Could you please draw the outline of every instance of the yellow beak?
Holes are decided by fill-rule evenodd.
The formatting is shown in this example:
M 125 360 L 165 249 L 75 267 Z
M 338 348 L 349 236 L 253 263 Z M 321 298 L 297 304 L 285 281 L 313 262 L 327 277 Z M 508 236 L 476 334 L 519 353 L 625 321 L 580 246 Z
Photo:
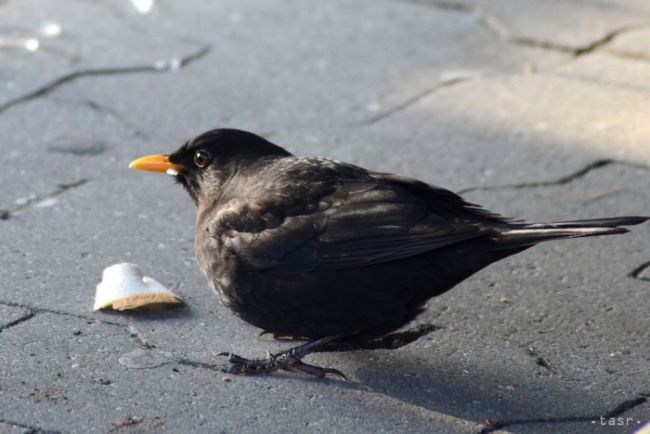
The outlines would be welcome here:
M 183 169 L 184 166 L 170 162 L 168 155 L 158 154 L 145 156 L 132 161 L 129 165 L 129 168 L 148 171 L 167 173 L 171 175 L 177 175 L 179 171 Z

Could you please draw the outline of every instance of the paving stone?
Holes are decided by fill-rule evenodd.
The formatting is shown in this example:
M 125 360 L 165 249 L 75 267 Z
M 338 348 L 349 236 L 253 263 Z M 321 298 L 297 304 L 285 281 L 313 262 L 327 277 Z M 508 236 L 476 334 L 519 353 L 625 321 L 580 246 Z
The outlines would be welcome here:
M 367 392 L 353 384 L 333 381 L 314 381 L 280 375 L 274 378 L 236 377 L 226 383 L 218 372 L 174 364 L 152 366 L 148 369 L 131 369 L 118 362 L 121 355 L 137 348 L 137 344 L 128 338 L 124 328 L 73 318 L 43 313 L 31 322 L 12 328 L 10 333 L 0 335 L 4 351 L 0 354 L 2 375 L 0 402 L 5 417 L 33 426 L 70 432 L 104 432 L 138 425 L 146 431 L 189 432 L 209 432 L 220 431 L 255 432 L 273 430 L 327 432 L 392 432 L 403 429 L 415 432 L 424 432 L 434 424 L 441 433 L 460 433 L 479 429 L 476 425 L 395 399 Z M 279 396 L 291 396 L 291 399 L 275 399 Z M 54 335 L 65 339 L 50 339 Z
M 0 209 L 20 212 L 20 208 L 28 202 L 38 201 L 60 190 L 59 186 L 73 184 L 83 180 L 92 180 L 98 172 L 115 173 L 115 167 L 125 168 L 129 161 L 119 161 L 115 148 L 129 147 L 143 140 L 133 128 L 126 126 L 113 115 L 83 104 L 67 104 L 47 99 L 42 99 L 0 115 L 0 126 L 4 135 L 3 141 L 6 151 L 2 157 L 5 166 L 0 176 L 0 180 L 7 189 L 0 198 Z M 33 176 L 36 170 L 39 176 Z
M 534 379 L 521 382 L 501 380 L 500 385 L 516 384 L 514 390 L 497 389 L 511 399 L 520 391 L 520 384 L 534 390 L 525 392 L 535 395 L 537 388 L 530 383 L 538 380 L 546 391 L 556 380 L 562 384 L 547 396 L 559 396 L 563 407 L 578 402 L 589 404 L 581 408 L 565 407 L 566 412 L 540 397 L 535 398 L 537 415 L 512 412 L 498 415 L 504 419 L 562 418 L 568 416 L 585 416 L 605 414 L 619 403 L 635 397 L 649 386 L 641 373 L 648 361 L 647 332 L 650 326 L 646 312 L 649 308 L 645 294 L 649 283 L 627 277 L 632 264 L 642 263 L 650 257 L 646 240 L 647 226 L 633 228 L 636 234 L 546 243 L 488 268 L 448 293 L 430 302 L 430 310 L 424 318 L 462 333 L 462 340 L 471 339 L 478 348 L 497 348 L 502 351 L 518 347 L 520 360 L 511 360 L 518 366 L 530 366 Z M 512 215 L 523 216 L 533 221 L 549 221 L 573 218 L 585 218 L 642 212 L 647 201 L 647 170 L 615 165 L 593 172 L 567 185 L 476 192 L 467 195 L 471 199 L 479 198 L 491 208 Z M 508 426 L 515 432 L 593 432 L 585 423 Z M 537 364 L 538 356 L 549 363 L 550 370 Z M 467 328 L 472 321 L 480 321 L 476 329 Z M 509 366 L 504 372 L 512 373 L 511 362 L 502 361 Z M 509 401 L 504 407 L 509 411 L 515 407 Z M 626 192 L 610 193 L 616 188 L 623 188 Z M 445 335 L 436 331 L 435 339 Z M 495 355 L 481 358 L 493 360 Z
M 167 19 L 179 26 L 188 21 L 206 39 L 214 45 L 210 54 L 178 74 L 134 75 L 80 81 L 62 88 L 56 93 L 71 99 L 81 95 L 109 106 L 126 118 L 136 120 L 143 130 L 161 142 L 175 144 L 187 139 L 189 134 L 221 125 L 234 125 L 287 137 L 287 129 L 278 127 L 289 123 L 303 142 L 332 142 L 332 137 L 321 134 L 335 126 L 346 127 L 357 123 L 451 78 L 486 75 L 501 72 L 519 72 L 532 62 L 544 66 L 566 60 L 566 55 L 545 50 L 517 47 L 496 40 L 471 17 L 447 11 L 389 2 L 377 9 L 376 2 L 301 3 L 272 7 L 276 2 L 260 9 L 258 2 L 215 3 L 210 13 L 175 10 Z M 241 22 L 229 22 L 228 14 L 240 14 Z M 178 129 L 177 119 L 183 119 L 184 128 Z M 142 96 L 136 100 L 127 97 L 135 93 Z M 213 17 L 223 20 L 217 26 Z M 436 42 L 454 40 L 453 44 Z M 358 15 L 365 17 L 360 25 Z M 284 32 L 275 31 L 280 26 Z
M 569 48 L 583 48 L 603 38 L 611 32 L 630 27 L 648 25 L 650 21 L 650 8 L 647 3 L 635 0 L 621 2 L 607 1 L 572 1 L 552 0 L 541 3 L 531 0 L 455 0 L 450 2 L 434 0 L 413 0 L 414 2 L 447 8 L 451 5 L 463 5 L 469 8 L 464 13 L 476 13 L 470 8 L 477 7 L 488 16 L 488 21 L 497 34 L 501 33 L 515 40 L 538 41 Z
M 170 59 L 196 49 L 199 43 L 188 41 L 168 33 L 163 33 L 157 28 L 155 19 L 158 9 L 154 10 L 152 16 L 141 16 L 126 2 L 107 3 L 64 0 L 52 4 L 28 0 L 19 2 L 9 2 L 2 7 L 4 25 L 0 25 L 0 38 L 11 40 L 39 40 L 38 50 L 32 51 L 21 49 L 0 49 L 0 61 L 4 67 L 0 72 L 1 106 L 5 101 L 17 97 L 70 71 L 109 66 L 121 66 L 133 64 L 149 64 L 161 59 Z M 46 37 L 47 25 L 59 27 L 60 35 Z M 101 31 L 97 28 L 97 23 L 101 23 Z
M 552 416 L 589 415 L 593 408 L 608 410 L 612 401 L 628 399 L 640 382 L 623 374 L 646 364 L 644 312 L 648 311 L 639 295 L 639 282 L 624 277 L 631 263 L 638 264 L 649 257 L 642 226 L 627 236 L 549 244 L 493 266 L 431 304 L 431 310 L 422 319 L 446 327 L 420 342 L 398 351 L 319 356 L 317 361 L 341 368 L 374 390 L 385 391 L 421 406 L 470 420 L 521 418 L 536 418 L 543 414 Z M 144 185 L 129 187 L 130 175 L 111 181 L 117 188 L 105 189 L 106 180 L 66 193 L 58 214 L 35 209 L 5 223 L 26 225 L 11 232 L 23 249 L 32 253 L 31 263 L 54 261 L 54 266 L 39 271 L 28 284 L 11 296 L 15 299 L 91 315 L 89 310 L 94 287 L 104 266 L 126 257 L 140 264 L 154 276 L 177 290 L 189 302 L 187 310 L 131 315 L 96 314 L 92 317 L 130 323 L 161 350 L 207 363 L 217 363 L 216 352 L 229 349 L 254 356 L 278 345 L 254 340 L 255 329 L 243 325 L 213 299 L 198 273 L 192 259 L 192 207 L 177 206 L 188 202 L 180 189 L 173 190 L 164 178 L 143 178 Z M 510 189 L 476 192 L 467 196 L 505 213 L 543 220 L 641 212 L 647 200 L 647 170 L 623 165 L 611 165 L 565 185 L 535 189 Z M 30 241 L 29 231 L 47 225 L 58 230 L 54 239 L 75 239 L 64 255 L 54 256 L 38 248 L 39 240 Z M 585 401 L 581 386 L 572 388 L 537 364 L 526 348 L 532 344 L 549 363 L 577 384 L 600 392 Z M 431 386 L 416 390 L 415 384 L 386 379 L 386 370 L 414 375 L 419 385 L 424 380 L 416 375 L 418 366 L 437 374 L 425 382 Z M 139 210 L 156 224 L 138 225 L 137 238 L 146 242 L 133 243 L 124 223 Z M 123 216 L 107 214 L 84 220 L 101 203 L 117 204 Z M 463 365 L 475 374 L 466 379 L 462 371 L 445 371 Z M 20 273 L 19 263 L 5 270 L 10 275 Z M 539 378 L 538 386 L 530 385 L 530 370 Z M 172 234 L 173 238 L 164 237 L 165 248 L 158 248 L 161 234 Z M 506 374 L 494 378 L 501 365 L 507 366 Z M 186 233 L 177 232 L 183 221 L 188 222 Z M 505 293 L 511 302 L 504 305 L 498 298 Z M 573 337 L 566 337 L 563 330 L 577 330 Z M 481 325 L 477 330 L 467 327 L 478 320 Z M 467 395 L 465 391 L 472 387 L 482 391 Z M 485 360 L 493 360 L 496 366 L 484 366 Z M 64 224 L 72 220 L 80 222 L 75 227 Z M 503 398 L 493 404 L 493 393 Z M 435 363 L 427 367 L 426 362 L 433 356 Z M 571 363 L 562 362 L 571 353 Z M 531 414 L 526 407 L 540 410 Z M 67 269 L 65 276 L 56 270 Z M 461 359 L 451 357 L 460 352 Z
M 175 71 L 93 76 L 69 81 L 45 95 L 1 112 L 0 209 L 10 210 L 7 220 L 0 220 L 0 302 L 29 305 L 38 315 L 0 332 L 0 432 L 20 425 L 71 432 L 215 432 L 306 431 L 313 432 L 479 432 L 486 417 L 514 432 L 616 432 L 591 422 L 650 389 L 646 374 L 648 361 L 647 272 L 627 276 L 650 259 L 647 223 L 627 235 L 547 243 L 492 266 L 432 302 L 418 322 L 443 327 L 400 349 L 312 355 L 310 362 L 344 370 L 355 382 L 320 381 L 289 374 L 222 379 L 223 373 L 199 366 L 225 364 L 217 353 L 230 350 L 255 358 L 285 345 L 255 337 L 260 331 L 243 323 L 216 301 L 198 272 L 193 252 L 195 210 L 189 198 L 168 178 L 127 170 L 128 161 L 141 154 L 170 151 L 195 133 L 221 125 L 255 130 L 300 155 L 326 155 L 379 170 L 406 174 L 455 189 L 475 187 L 466 197 L 504 214 L 540 221 L 649 213 L 647 126 L 648 65 L 641 60 L 645 30 L 624 32 L 598 50 L 573 59 L 567 53 L 504 41 L 472 10 L 395 1 L 285 2 L 281 1 L 158 2 L 149 14 L 139 14 L 128 1 L 108 4 L 66 0 L 50 6 L 31 1 L 0 3 L 8 21 L 24 23 L 21 27 L 0 26 L 0 35 L 31 36 L 47 21 L 61 22 L 64 33 L 33 52 L 0 49 L 2 103 L 54 77 L 87 66 L 146 64 L 191 52 L 206 42 L 213 48 L 206 56 Z M 582 47 L 621 27 L 647 21 L 648 5 L 642 1 L 529 2 L 495 1 L 475 3 L 501 20 L 513 34 L 574 47 Z M 94 290 L 106 265 L 131 261 L 182 296 L 187 305 L 182 309 L 132 313 L 91 312 Z M 26 309 L 0 304 L 0 328 L 29 313 Z M 643 420 L 649 407 L 643 402 L 623 415 Z M 593 162 L 615 158 L 625 164 Z
M 614 86 L 608 87 L 587 81 L 548 74 L 502 77 L 486 80 L 473 80 L 440 90 L 434 94 L 383 120 L 353 133 L 352 143 L 362 141 L 358 138 L 362 133 L 367 145 L 357 149 L 368 161 L 364 165 L 412 175 L 436 184 L 458 189 L 471 186 L 519 183 L 523 180 L 542 181 L 566 176 L 602 158 L 615 158 L 638 163 L 650 163 L 650 149 L 646 144 L 648 124 L 644 119 L 648 96 L 635 89 Z M 398 142 L 403 152 L 394 152 Z M 619 108 L 613 113 L 612 106 Z

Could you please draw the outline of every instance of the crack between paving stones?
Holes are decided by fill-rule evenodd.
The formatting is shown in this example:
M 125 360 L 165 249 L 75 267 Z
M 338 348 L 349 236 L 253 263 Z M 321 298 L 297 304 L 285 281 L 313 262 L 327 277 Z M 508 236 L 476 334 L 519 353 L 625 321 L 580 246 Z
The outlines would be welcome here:
M 29 310 L 30 313 L 7 325 L 3 329 L 25 322 L 40 313 L 48 313 L 77 318 L 121 328 L 142 347 L 148 350 L 157 347 L 148 342 L 136 328 L 132 325 L 102 320 L 79 314 L 51 309 L 37 307 L 20 303 L 0 301 L 0 304 L 13 307 L 18 307 Z M 549 418 L 495 422 L 486 419 L 487 425 L 479 434 L 487 434 L 511 425 L 521 424 L 544 423 L 593 422 L 599 420 L 600 416 L 584 416 L 557 418 Z M 614 409 L 602 417 L 614 418 L 647 402 L 648 395 L 640 392 L 639 397 L 622 402 Z M 176 358 L 176 364 L 227 373 L 228 364 L 216 364 L 197 361 L 184 357 Z M 439 414 L 433 410 L 404 401 L 378 391 L 367 388 L 355 383 L 350 384 L 355 385 L 363 391 L 395 399 L 404 404 L 415 409 L 429 413 Z M 58 434 L 59 431 L 44 430 L 36 426 L 25 425 L 0 418 L 0 422 L 31 430 L 34 433 L 43 433 Z M 464 422 L 475 423 L 464 419 L 457 419 Z M 645 266 L 650 266 L 649 261 Z
M 56 190 L 48 194 L 31 198 L 30 198 L 25 202 L 10 210 L 0 209 L 0 220 L 8 220 L 18 213 L 39 204 L 45 200 L 58 196 L 68 191 L 85 185 L 90 180 L 82 178 L 71 183 L 63 184 L 59 184 Z
M 65 99 L 53 97 L 49 97 L 48 99 L 58 104 L 63 104 L 73 106 L 81 106 L 89 109 L 97 113 L 107 115 L 117 122 L 127 128 L 136 137 L 140 139 L 149 140 L 151 137 L 146 133 L 142 131 L 135 125 L 126 119 L 116 110 L 106 105 L 99 103 L 92 99 L 74 100 Z
M 29 425 L 6 419 L 0 417 L 0 423 L 2 423 L 16 427 L 24 429 L 23 434 L 62 434 L 62 431 L 54 430 L 44 429 L 36 425 Z
M 551 424 L 588 422 L 591 424 L 600 424 L 603 419 L 606 420 L 618 418 L 627 412 L 644 404 L 648 401 L 648 395 L 644 393 L 639 393 L 637 397 L 623 401 L 612 410 L 603 415 L 568 416 L 566 417 L 555 417 L 514 420 L 493 421 L 488 418 L 484 421 L 485 427 L 477 434 L 487 434 L 515 425 L 542 424 Z
M 645 270 L 650 268 L 650 261 L 647 261 L 633 269 L 633 270 L 629 272 L 627 276 L 634 279 L 643 281 L 648 282 L 650 282 L 650 277 L 645 277 L 640 275 L 645 271 Z
M 3 331 L 20 324 L 33 318 L 36 316 L 36 313 L 31 311 L 21 317 L 2 326 L 0 326 L 0 333 Z
M 439 90 L 470 80 L 472 79 L 468 77 L 461 78 L 455 78 L 441 81 L 440 83 L 430 88 L 421 91 L 413 96 L 398 104 L 382 112 L 359 123 L 359 125 L 372 125 L 399 112 L 404 110 Z
M 489 191 L 507 189 L 516 189 L 535 188 L 562 185 L 570 183 L 585 176 L 591 172 L 600 169 L 613 165 L 621 165 L 646 170 L 650 170 L 650 166 L 611 159 L 599 159 L 574 172 L 554 180 L 544 181 L 527 182 L 514 184 L 508 184 L 489 186 L 478 186 L 468 187 L 458 190 L 457 193 L 462 195 L 470 192 L 483 191 Z
M 90 108 L 95 111 L 99 113 L 105 113 L 114 118 L 117 122 L 121 123 L 133 132 L 136 137 L 147 140 L 151 137 L 137 128 L 138 127 L 133 124 L 125 119 L 118 111 L 112 108 L 89 99 L 80 102 L 85 106 Z
M 25 309 L 34 313 L 48 313 L 76 318 L 104 324 L 114 326 L 122 327 L 126 327 L 128 324 L 98 319 L 90 316 L 70 312 L 47 308 L 31 306 L 31 305 L 20 303 L 0 300 L 0 305 L 12 307 L 17 307 Z
M 416 4 L 433 7 L 439 9 L 474 15 L 480 24 L 499 40 L 517 45 L 550 50 L 564 53 L 572 56 L 572 61 L 584 55 L 592 53 L 605 46 L 619 36 L 628 32 L 650 28 L 649 24 L 624 26 L 610 31 L 600 38 L 581 46 L 570 46 L 523 36 L 514 35 L 505 23 L 495 15 L 489 13 L 479 6 L 444 1 L 408 0 L 397 0 L 405 3 Z M 464 77 L 447 80 L 435 86 L 424 90 L 418 93 L 393 107 L 359 123 L 358 125 L 372 125 L 405 109 L 443 88 L 467 81 L 473 80 L 479 77 Z M 650 61 L 647 57 L 629 56 L 628 58 L 646 61 Z M 625 57 L 615 51 L 606 53 Z
M 515 44 L 540 48 L 562 52 L 569 54 L 575 57 L 579 57 L 593 52 L 613 41 L 617 37 L 628 32 L 642 29 L 649 27 L 646 25 L 635 25 L 631 26 L 626 26 L 612 30 L 600 38 L 582 46 L 569 46 L 522 36 L 506 35 L 505 40 Z
M 65 316 L 88 321 L 93 323 L 97 323 L 120 328 L 127 333 L 127 335 L 141 347 L 147 350 L 157 348 L 155 344 L 150 343 L 136 327 L 130 324 L 104 320 L 89 316 L 70 312 L 47 308 L 31 306 L 27 304 L 5 301 L 0 300 L 0 305 L 23 308 L 29 311 L 33 315 L 19 322 L 23 322 L 34 317 L 38 314 L 43 313 L 48 313 L 56 315 Z M 1 331 L 4 329 L 9 328 L 5 326 Z
M 578 57 L 591 53 L 606 45 L 620 35 L 625 33 L 650 27 L 648 24 L 641 24 L 624 26 L 608 32 L 601 37 L 583 45 L 575 46 L 567 45 L 514 34 L 510 28 L 499 18 L 495 15 L 488 12 L 480 6 L 446 1 L 404 0 L 398 1 L 432 7 L 438 9 L 473 15 L 484 28 L 498 39 L 502 41 L 518 45 L 555 51 Z
M 81 69 L 67 73 L 33 90 L 15 98 L 11 99 L 0 105 L 0 114 L 11 108 L 49 94 L 65 84 L 86 77 L 90 77 L 142 73 L 157 73 L 174 72 L 183 68 L 207 55 L 211 49 L 211 45 L 206 45 L 196 51 L 185 56 L 164 61 L 159 61 L 149 64 L 104 67 Z

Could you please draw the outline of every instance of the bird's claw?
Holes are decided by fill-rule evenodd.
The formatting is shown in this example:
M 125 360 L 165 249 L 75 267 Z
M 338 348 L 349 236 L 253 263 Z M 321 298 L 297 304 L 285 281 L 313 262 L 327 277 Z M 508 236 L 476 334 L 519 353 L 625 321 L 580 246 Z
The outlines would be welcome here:
M 347 381 L 348 379 L 341 371 L 331 368 L 324 368 L 304 363 L 301 359 L 313 350 L 311 347 L 315 343 L 310 343 L 298 347 L 289 349 L 279 353 L 273 354 L 267 352 L 267 357 L 258 359 L 248 359 L 230 352 L 222 352 L 216 356 L 227 356 L 228 360 L 231 365 L 227 372 L 234 374 L 251 374 L 270 373 L 278 370 L 293 371 L 298 371 L 321 378 L 323 378 L 328 374 L 336 375 Z

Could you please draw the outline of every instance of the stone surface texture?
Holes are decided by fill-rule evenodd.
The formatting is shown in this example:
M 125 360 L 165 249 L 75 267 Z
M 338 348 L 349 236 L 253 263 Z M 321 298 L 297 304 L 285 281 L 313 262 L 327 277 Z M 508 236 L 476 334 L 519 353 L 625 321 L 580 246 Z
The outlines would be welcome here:
M 140 1 L 0 1 L 0 433 L 318 432 L 473 433 L 631 433 L 650 420 L 650 225 L 637 226 L 627 235 L 544 244 L 490 267 L 430 303 L 415 325 L 436 325 L 438 329 L 399 349 L 310 355 L 309 362 L 341 369 L 352 381 L 314 379 L 294 374 L 239 377 L 224 374 L 219 352 L 230 351 L 254 357 L 287 345 L 255 336 L 260 331 L 239 321 L 211 295 L 194 261 L 194 207 L 183 191 L 167 178 L 127 170 L 128 162 L 140 155 L 173 150 L 185 140 L 215 126 L 252 130 L 300 155 L 324 155 L 381 171 L 405 174 L 462 192 L 469 200 L 506 215 L 536 221 L 650 213 L 650 3 L 642 0 L 368 0 L 296 1 L 278 0 L 170 1 Z M 94 289 L 105 266 L 128 260 L 184 298 L 186 307 L 175 310 L 127 313 L 92 313 Z

